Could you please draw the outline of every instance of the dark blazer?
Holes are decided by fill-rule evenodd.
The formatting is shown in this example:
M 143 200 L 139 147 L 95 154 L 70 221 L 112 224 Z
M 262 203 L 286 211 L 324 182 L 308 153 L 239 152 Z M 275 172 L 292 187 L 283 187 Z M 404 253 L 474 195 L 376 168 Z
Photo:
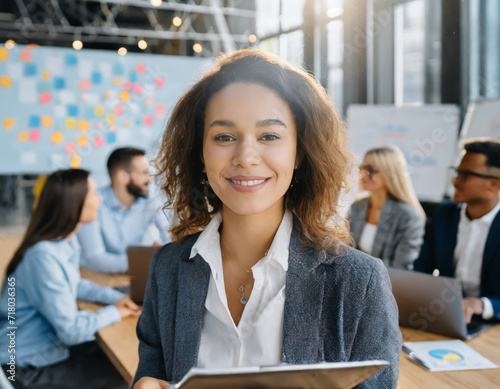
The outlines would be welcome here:
M 383 208 L 378 222 L 377 229 L 371 255 L 375 257 L 381 258 L 386 266 L 403 269 L 412 270 L 414 261 L 417 259 L 423 242 L 425 222 L 423 215 L 410 205 L 389 197 L 386 201 Z M 351 235 L 357 246 L 366 222 L 369 203 L 369 198 L 364 198 L 352 204 L 349 216 Z
M 443 203 L 438 207 L 428 231 L 419 258 L 415 263 L 415 270 L 431 273 L 437 268 L 441 276 L 455 277 L 454 252 L 457 241 L 458 228 L 460 219 L 460 212 L 461 208 L 459 204 L 447 201 Z M 500 319 L 500 213 L 498 213 L 492 222 L 485 245 L 482 261 L 480 292 L 481 297 L 485 297 L 489 298 L 493 306 L 495 318 Z
M 299 239 L 295 219 L 291 237 L 285 293 L 283 349 L 282 361 L 295 364 L 315 363 L 326 361 L 356 361 L 381 359 L 389 361 L 391 365 L 360 384 L 359 388 L 396 388 L 401 348 L 401 335 L 398 325 L 398 313 L 387 272 L 381 261 L 344 245 L 341 247 L 342 255 L 337 255 L 332 251 L 319 256 L 315 250 L 302 244 Z M 159 249 L 152 260 L 142 313 L 137 328 L 140 362 L 133 384 L 144 375 L 172 382 L 178 382 L 189 370 L 197 364 L 205 302 L 211 273 L 209 266 L 199 254 L 189 260 L 190 251 L 199 234 L 189 236 L 182 245 L 171 243 Z

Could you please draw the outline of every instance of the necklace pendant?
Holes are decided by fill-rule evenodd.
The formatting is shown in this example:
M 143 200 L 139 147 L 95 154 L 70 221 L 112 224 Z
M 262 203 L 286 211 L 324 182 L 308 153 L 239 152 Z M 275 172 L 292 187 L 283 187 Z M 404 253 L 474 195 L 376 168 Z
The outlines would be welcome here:
M 244 284 L 243 286 L 242 284 L 239 288 L 240 291 L 243 292 L 245 288 Z
M 244 295 L 240 300 L 242 304 L 246 304 L 248 300 Z

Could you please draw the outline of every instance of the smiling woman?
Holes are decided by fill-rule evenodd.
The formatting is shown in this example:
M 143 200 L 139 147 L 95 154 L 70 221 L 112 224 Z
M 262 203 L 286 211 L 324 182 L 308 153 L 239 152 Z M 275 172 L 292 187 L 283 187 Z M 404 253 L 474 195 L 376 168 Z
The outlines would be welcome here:
M 220 58 L 215 67 L 181 98 L 170 117 L 156 163 L 160 184 L 167 197 L 166 206 L 174 208 L 179 222 L 171 230 L 175 242 L 159 249 L 152 262 L 142 315 L 138 324 L 140 364 L 135 379 L 135 388 L 168 387 L 168 383 L 180 381 L 191 367 L 227 367 L 332 361 L 389 360 L 392 365 L 365 382 L 376 387 L 396 387 L 401 339 L 397 321 L 397 310 L 386 271 L 381 261 L 353 250 L 343 243 L 349 236 L 345 221 L 338 213 L 339 200 L 351 162 L 343 125 L 323 88 L 307 73 L 274 56 L 255 50 L 242 50 Z

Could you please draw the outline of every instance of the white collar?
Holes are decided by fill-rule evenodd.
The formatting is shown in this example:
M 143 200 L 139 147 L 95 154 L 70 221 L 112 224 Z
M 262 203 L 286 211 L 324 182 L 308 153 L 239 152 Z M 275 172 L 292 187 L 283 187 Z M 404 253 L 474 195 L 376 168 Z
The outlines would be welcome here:
M 218 212 L 204 229 L 191 249 L 190 258 L 192 258 L 198 254 L 209 264 L 213 264 L 220 261 L 221 257 L 220 248 L 220 239 L 219 228 L 222 221 L 222 213 Z M 287 271 L 288 267 L 289 246 L 293 224 L 293 215 L 288 209 L 285 213 L 268 252 L 267 255 L 268 260 L 273 260 L 280 264 L 284 271 Z
M 488 225 L 490 227 L 495 217 L 500 210 L 500 200 L 495 207 L 489 212 L 481 217 L 480 218 L 471 220 L 466 214 L 466 203 L 462 204 L 461 213 L 461 219 L 465 220 L 468 222 L 480 222 Z

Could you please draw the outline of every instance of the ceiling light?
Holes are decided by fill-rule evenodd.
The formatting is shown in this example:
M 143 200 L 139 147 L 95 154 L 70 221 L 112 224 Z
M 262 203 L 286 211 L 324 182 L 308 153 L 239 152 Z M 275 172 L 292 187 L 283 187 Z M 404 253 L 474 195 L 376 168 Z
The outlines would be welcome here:
M 75 40 L 72 45 L 75 50 L 79 50 L 83 48 L 83 43 L 79 40 Z
M 145 50 L 148 46 L 147 42 L 144 40 L 139 40 L 138 43 L 138 47 L 143 50 Z
M 203 49 L 201 44 L 197 43 L 196 42 L 193 46 L 193 50 L 197 53 L 201 53 Z
M 127 49 L 124 47 L 120 47 L 118 50 L 118 54 L 122 56 L 127 54 Z
M 177 16 L 173 18 L 172 23 L 175 27 L 177 27 L 181 26 L 182 22 L 182 19 L 179 17 Z

